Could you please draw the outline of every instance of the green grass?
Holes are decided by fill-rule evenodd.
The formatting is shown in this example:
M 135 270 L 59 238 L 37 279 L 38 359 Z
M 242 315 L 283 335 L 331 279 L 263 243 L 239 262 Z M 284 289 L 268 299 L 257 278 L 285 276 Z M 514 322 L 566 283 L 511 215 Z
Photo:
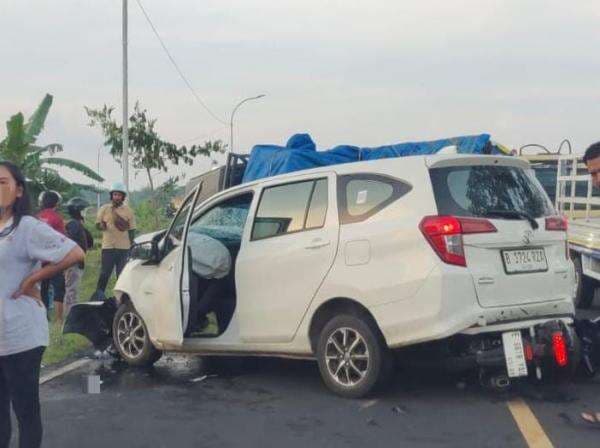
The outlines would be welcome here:
M 91 346 L 88 340 L 82 336 L 74 334 L 62 335 L 62 326 L 57 323 L 51 315 L 50 330 L 50 343 L 44 355 L 42 362 L 45 366 L 61 362 L 70 356 Z M 79 295 L 79 301 L 84 302 L 88 300 L 95 290 L 100 268 L 100 250 L 95 249 L 87 253 L 85 273 L 80 284 Z M 107 289 L 107 295 L 111 292 L 115 282 L 114 275 Z

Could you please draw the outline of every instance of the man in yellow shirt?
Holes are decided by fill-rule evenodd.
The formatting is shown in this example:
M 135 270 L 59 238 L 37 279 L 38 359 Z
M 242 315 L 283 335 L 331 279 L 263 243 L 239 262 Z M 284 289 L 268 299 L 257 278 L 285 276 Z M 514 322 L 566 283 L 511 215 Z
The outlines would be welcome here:
M 96 298 L 101 299 L 105 298 L 104 292 L 114 269 L 118 278 L 126 263 L 129 249 L 133 243 L 136 225 L 135 216 L 131 208 L 124 203 L 126 196 L 124 184 L 115 183 L 109 192 L 111 202 L 102 206 L 97 212 L 96 227 L 103 232 L 102 243 L 101 270 L 97 285 Z

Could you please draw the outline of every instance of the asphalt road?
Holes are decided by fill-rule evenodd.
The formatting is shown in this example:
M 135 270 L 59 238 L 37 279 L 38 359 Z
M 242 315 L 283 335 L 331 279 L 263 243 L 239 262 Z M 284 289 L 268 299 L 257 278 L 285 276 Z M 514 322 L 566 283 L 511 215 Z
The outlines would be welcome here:
M 524 386 L 506 395 L 483 389 L 475 382 L 461 383 L 460 378 L 433 372 L 399 373 L 390 389 L 378 398 L 367 400 L 345 400 L 332 395 L 322 386 L 315 363 L 277 360 L 255 360 L 241 364 L 236 362 L 216 370 L 206 370 L 201 359 L 168 355 L 151 370 L 135 370 L 119 364 L 96 362 L 43 385 L 42 392 L 46 447 L 241 447 L 245 446 L 278 447 L 452 446 L 461 447 L 523 447 L 527 445 L 506 403 L 519 396 L 524 398 L 554 446 L 597 447 L 600 439 L 600 429 L 586 426 L 578 417 L 582 409 L 600 409 L 600 380 L 580 381 L 568 387 L 542 386 Z M 103 381 L 101 394 L 91 395 L 83 393 L 82 378 L 87 373 L 99 374 Z M 201 381 L 193 382 L 209 372 L 216 374 Z
M 453 376 L 440 371 L 399 371 L 388 391 L 373 399 L 347 400 L 334 396 L 322 385 L 316 364 L 311 362 L 265 359 L 245 361 L 226 360 L 212 365 L 197 357 L 166 355 L 153 369 L 131 369 L 119 362 L 96 361 L 42 385 L 41 396 L 45 426 L 45 447 L 88 447 L 92 448 L 141 447 L 370 447 L 400 446 L 421 447 L 449 446 L 464 447 L 526 447 L 536 440 L 549 441 L 555 447 L 597 447 L 600 442 L 600 430 L 583 422 L 579 415 L 582 410 L 600 410 L 600 379 L 579 379 L 568 385 L 522 383 L 509 393 L 498 393 L 482 387 L 473 379 Z M 87 374 L 98 374 L 103 381 L 100 395 L 84 394 L 83 379 Z

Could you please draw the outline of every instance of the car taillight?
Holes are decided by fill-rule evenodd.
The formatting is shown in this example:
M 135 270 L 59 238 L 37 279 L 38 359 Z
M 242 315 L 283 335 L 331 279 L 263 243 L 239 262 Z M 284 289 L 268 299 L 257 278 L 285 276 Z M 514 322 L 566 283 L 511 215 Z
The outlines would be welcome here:
M 565 338 L 562 332 L 556 332 L 552 334 L 552 347 L 554 358 L 556 363 L 558 367 L 563 367 L 567 366 L 568 362 L 568 354 L 566 342 Z
M 568 221 L 566 217 L 562 216 L 550 216 L 545 219 L 545 229 L 548 231 L 568 231 Z
M 466 267 L 466 260 L 464 252 L 463 235 L 467 234 L 490 233 L 498 232 L 496 228 L 490 221 L 484 219 L 463 217 L 445 216 L 428 216 L 421 221 L 419 228 L 429 243 L 440 258 L 446 263 L 454 265 Z
M 534 357 L 534 353 L 532 345 L 527 343 L 527 344 L 524 345 L 524 349 L 525 357 L 527 362 L 531 362 L 532 361 Z

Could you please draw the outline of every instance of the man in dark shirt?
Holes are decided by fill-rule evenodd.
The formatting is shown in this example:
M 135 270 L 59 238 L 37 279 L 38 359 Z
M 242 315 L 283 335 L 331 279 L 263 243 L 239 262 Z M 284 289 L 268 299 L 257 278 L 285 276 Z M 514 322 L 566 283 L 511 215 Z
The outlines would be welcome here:
M 69 221 L 66 226 L 66 235 L 80 246 L 85 253 L 93 247 L 93 238 L 89 231 L 85 228 L 84 223 L 83 212 L 90 204 L 82 198 L 78 197 L 73 197 L 66 205 L 67 212 L 71 219 Z M 80 282 L 84 272 L 85 262 L 78 264 L 71 267 L 65 271 L 65 286 L 64 312 L 67 316 L 71 307 L 78 302 L 78 291 Z

